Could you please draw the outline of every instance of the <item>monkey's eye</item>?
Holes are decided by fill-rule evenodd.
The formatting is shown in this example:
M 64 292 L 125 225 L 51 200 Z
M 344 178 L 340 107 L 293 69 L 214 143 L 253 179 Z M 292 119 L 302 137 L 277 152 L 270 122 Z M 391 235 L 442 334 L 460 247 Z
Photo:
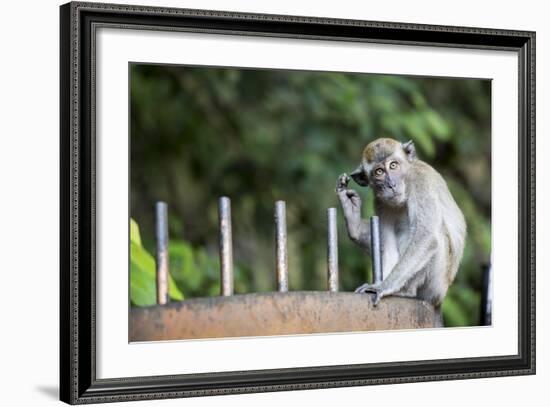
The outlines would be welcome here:
M 375 170 L 374 173 L 376 176 L 380 176 L 384 173 L 383 169 L 379 168 Z
M 390 164 L 389 168 L 393 170 L 397 168 L 399 164 L 395 161 L 392 161 Z

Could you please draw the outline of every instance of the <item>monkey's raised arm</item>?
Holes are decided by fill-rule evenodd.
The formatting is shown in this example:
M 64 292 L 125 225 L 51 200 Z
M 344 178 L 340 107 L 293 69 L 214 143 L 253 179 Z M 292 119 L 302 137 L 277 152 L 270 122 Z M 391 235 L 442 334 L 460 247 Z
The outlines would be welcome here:
M 361 208 L 362 204 L 361 199 L 356 191 L 348 188 L 349 177 L 345 174 L 342 174 L 339 178 L 336 189 L 337 194 L 342 207 L 348 234 L 351 240 L 365 250 L 370 256 L 370 245 L 371 241 L 370 230 L 370 223 L 361 218 Z

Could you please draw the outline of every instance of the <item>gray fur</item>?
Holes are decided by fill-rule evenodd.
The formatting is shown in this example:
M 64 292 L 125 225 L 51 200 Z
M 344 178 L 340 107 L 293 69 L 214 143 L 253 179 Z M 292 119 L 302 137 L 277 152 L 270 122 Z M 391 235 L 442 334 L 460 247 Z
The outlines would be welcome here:
M 374 292 L 376 305 L 383 297 L 393 295 L 420 298 L 439 308 L 456 274 L 463 254 L 466 235 L 466 225 L 463 214 L 452 197 L 445 181 L 436 170 L 416 157 L 412 143 L 401 144 L 392 139 L 378 139 L 367 146 L 363 155 L 362 166 L 365 178 L 375 194 L 375 212 L 380 218 L 383 281 L 379 284 L 363 284 L 355 292 Z M 344 174 L 338 179 L 337 194 L 343 209 L 348 235 L 359 246 L 370 252 L 370 224 L 361 218 L 361 200 L 356 191 L 348 188 L 349 177 Z M 381 155 L 381 144 L 385 153 Z

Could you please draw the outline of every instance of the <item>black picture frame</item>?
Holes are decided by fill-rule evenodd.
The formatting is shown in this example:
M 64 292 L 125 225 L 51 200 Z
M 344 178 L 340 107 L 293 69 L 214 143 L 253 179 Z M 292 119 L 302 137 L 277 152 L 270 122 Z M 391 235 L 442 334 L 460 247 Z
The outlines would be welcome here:
M 61 156 L 60 171 L 60 399 L 73 404 L 305 389 L 531 374 L 535 374 L 535 32 L 521 31 L 289 16 L 73 2 L 60 6 L 60 152 Z M 408 45 L 515 51 L 519 57 L 519 164 L 518 168 L 519 232 L 519 287 L 519 352 L 515 355 L 424 361 L 382 363 L 197 374 L 100 379 L 96 379 L 95 308 L 95 125 L 94 121 L 95 105 L 94 37 L 96 27 L 113 26 L 136 30 L 167 30 L 341 41 L 357 41 Z

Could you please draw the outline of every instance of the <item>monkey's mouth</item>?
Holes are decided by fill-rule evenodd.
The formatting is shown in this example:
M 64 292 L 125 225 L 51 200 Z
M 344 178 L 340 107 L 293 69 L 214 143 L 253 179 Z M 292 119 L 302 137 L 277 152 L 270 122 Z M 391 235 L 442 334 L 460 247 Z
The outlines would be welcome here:
M 390 199 L 396 201 L 400 200 L 402 197 L 402 193 L 397 191 L 393 191 L 390 195 Z
M 389 197 L 396 197 L 402 195 L 402 191 L 401 191 L 398 189 L 386 187 L 386 188 L 383 189 L 383 194 Z
M 381 196 L 382 200 L 389 204 L 394 205 L 400 205 L 404 200 L 404 195 L 403 191 L 389 190 L 389 189 L 385 191 L 381 194 Z
M 400 203 L 404 198 L 404 193 L 403 189 L 398 187 L 396 188 L 391 188 L 383 184 L 380 184 L 375 187 L 376 194 L 378 198 L 388 203 L 393 204 Z

